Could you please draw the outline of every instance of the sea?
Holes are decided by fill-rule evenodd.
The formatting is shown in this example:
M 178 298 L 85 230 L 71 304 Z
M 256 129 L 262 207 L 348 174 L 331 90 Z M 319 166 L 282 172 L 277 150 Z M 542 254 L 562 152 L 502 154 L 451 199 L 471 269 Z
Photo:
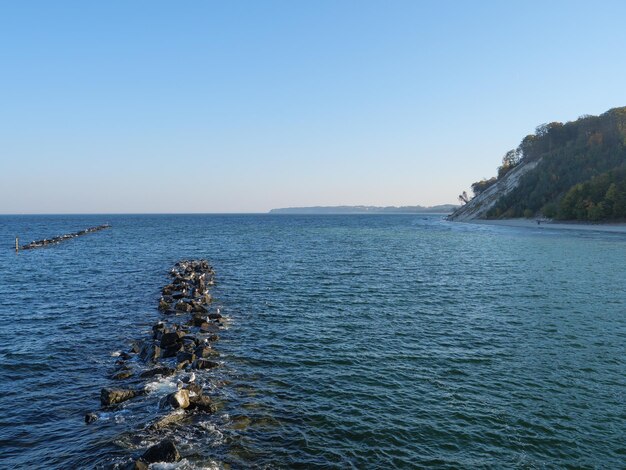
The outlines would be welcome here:
M 151 468 L 378 469 L 403 468 L 626 468 L 626 234 L 447 222 L 442 215 L 250 215 L 53 215 L 0 217 L 0 468 L 120 469 L 162 438 L 173 439 L 183 458 L 180 462 Z M 148 383 L 148 394 L 111 409 L 100 409 L 100 388 L 115 385 L 110 376 L 121 351 L 127 351 L 134 339 L 145 338 L 162 315 L 156 308 L 170 269 L 178 260 L 206 258 L 215 269 L 214 305 L 227 320 L 216 346 L 220 367 L 201 373 L 218 411 L 155 433 L 146 428 L 159 412 L 158 397 L 172 389 L 172 383 L 160 378 Z M 112 228 L 44 248 L 16 253 L 13 244 L 74 232 L 106 222 Z M 86 425 L 84 416 L 96 412 L 98 421 Z

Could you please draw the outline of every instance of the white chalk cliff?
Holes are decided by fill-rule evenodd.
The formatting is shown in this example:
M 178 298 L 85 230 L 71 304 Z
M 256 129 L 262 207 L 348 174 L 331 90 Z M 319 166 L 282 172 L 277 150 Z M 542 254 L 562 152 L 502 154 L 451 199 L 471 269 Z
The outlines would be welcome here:
M 448 216 L 447 219 L 453 221 L 465 221 L 484 218 L 488 212 L 501 197 L 506 195 L 518 186 L 521 177 L 528 172 L 535 168 L 541 160 L 530 161 L 532 162 L 521 163 L 505 175 L 494 184 L 475 197 Z

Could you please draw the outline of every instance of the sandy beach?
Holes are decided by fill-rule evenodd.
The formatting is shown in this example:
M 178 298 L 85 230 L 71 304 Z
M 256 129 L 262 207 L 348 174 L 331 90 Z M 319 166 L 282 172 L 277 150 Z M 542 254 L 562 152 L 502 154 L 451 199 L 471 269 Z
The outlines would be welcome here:
M 550 230 L 565 230 L 594 231 L 620 233 L 626 233 L 626 223 L 591 223 L 569 222 L 564 222 L 542 221 L 538 225 L 536 220 L 530 219 L 515 219 L 493 220 L 473 220 L 461 222 L 462 223 L 505 226 L 526 228 Z

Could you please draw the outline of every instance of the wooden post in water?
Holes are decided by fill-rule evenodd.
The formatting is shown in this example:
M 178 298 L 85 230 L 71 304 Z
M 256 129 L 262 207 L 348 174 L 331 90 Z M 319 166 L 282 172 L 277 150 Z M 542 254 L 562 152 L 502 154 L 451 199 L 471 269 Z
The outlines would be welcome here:
M 17 254 L 19 251 L 19 239 L 17 236 L 15 239 L 15 250 Z

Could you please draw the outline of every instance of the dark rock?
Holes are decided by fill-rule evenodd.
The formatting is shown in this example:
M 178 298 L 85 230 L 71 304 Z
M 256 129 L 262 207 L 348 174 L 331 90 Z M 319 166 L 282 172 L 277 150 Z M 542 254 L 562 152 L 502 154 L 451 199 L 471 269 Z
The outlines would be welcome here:
M 191 349 L 195 348 L 199 343 L 199 342 L 195 337 L 191 336 L 186 336 L 182 338 L 185 349 L 185 350 L 189 351 L 191 347 Z
M 219 331 L 219 326 L 213 323 L 205 323 L 200 327 L 200 331 L 204 333 L 215 333 Z
M 100 398 L 102 406 L 108 406 L 122 402 L 133 398 L 144 393 L 143 391 L 139 390 L 128 389 L 110 388 L 102 388 Z
M 180 301 L 176 303 L 175 308 L 178 311 L 187 312 L 191 312 L 193 308 L 192 305 L 182 300 L 180 300 Z
M 192 365 L 193 369 L 211 369 L 219 366 L 220 365 L 216 362 L 205 359 L 199 358 L 201 359 L 196 359 Z
M 179 362 L 176 367 L 177 370 L 181 370 L 184 369 L 191 364 L 190 361 L 182 361 L 184 362 Z
M 210 320 L 215 320 L 223 318 L 221 317 L 223 316 L 219 313 L 210 313 L 209 312 L 208 317 Z
M 187 384 L 183 387 L 193 393 L 194 393 L 198 396 L 202 395 L 202 388 L 201 386 L 197 384 L 192 382 L 192 383 Z M 196 397 L 190 397 L 190 403 Z
M 117 380 L 123 380 L 128 378 L 132 376 L 133 374 L 131 371 L 127 370 L 123 370 L 112 375 L 112 379 Z
M 182 351 L 177 353 L 176 358 L 177 356 L 177 362 L 180 363 L 187 361 L 188 362 L 193 362 L 195 359 L 195 355 L 189 352 L 186 352 Z
M 206 318 L 199 314 L 194 314 L 190 321 L 190 323 L 194 326 L 198 327 L 203 325 L 203 324 L 207 322 Z
M 192 311 L 198 313 L 207 313 L 208 311 L 206 308 L 199 303 L 197 302 L 193 302 L 193 300 L 191 304 L 192 308 Z
M 177 411 L 169 414 L 163 417 L 151 425 L 149 429 L 156 430 L 160 430 L 183 420 L 185 416 L 182 412 Z
M 156 375 L 167 376 L 173 375 L 175 373 L 175 369 L 169 367 L 163 366 L 162 367 L 158 367 L 145 371 L 140 374 L 140 377 L 145 378 L 147 378 L 152 377 Z
M 139 459 L 149 464 L 157 462 L 176 462 L 181 460 L 181 456 L 173 442 L 168 439 L 166 439 L 155 445 L 150 447 Z
M 199 358 L 206 358 L 210 357 L 217 356 L 220 354 L 209 346 L 199 346 L 199 347 L 195 349 L 195 355 Z
M 161 357 L 164 358 L 175 357 L 179 352 L 184 350 L 184 347 L 182 343 L 176 343 L 170 347 L 162 350 Z
M 161 352 L 161 348 L 157 345 L 152 343 L 148 343 L 143 345 L 140 355 L 141 359 L 145 361 L 149 361 L 153 362 L 160 357 Z
M 94 413 L 87 413 L 85 416 L 85 422 L 86 424 L 90 424 L 98 420 L 98 415 Z
M 199 395 L 190 398 L 190 402 L 189 409 L 194 409 L 205 412 L 210 413 L 214 413 L 216 410 L 216 406 L 209 397 Z
M 161 298 L 159 302 L 158 310 L 165 311 L 169 310 L 170 306 L 171 305 L 167 302 L 162 298 Z
M 148 470 L 149 468 L 149 464 L 145 462 L 140 459 L 138 459 L 128 464 L 125 468 L 125 470 Z
M 169 348 L 175 345 L 181 341 L 181 338 L 178 332 L 169 332 L 167 333 L 163 333 L 160 343 L 161 348 Z

